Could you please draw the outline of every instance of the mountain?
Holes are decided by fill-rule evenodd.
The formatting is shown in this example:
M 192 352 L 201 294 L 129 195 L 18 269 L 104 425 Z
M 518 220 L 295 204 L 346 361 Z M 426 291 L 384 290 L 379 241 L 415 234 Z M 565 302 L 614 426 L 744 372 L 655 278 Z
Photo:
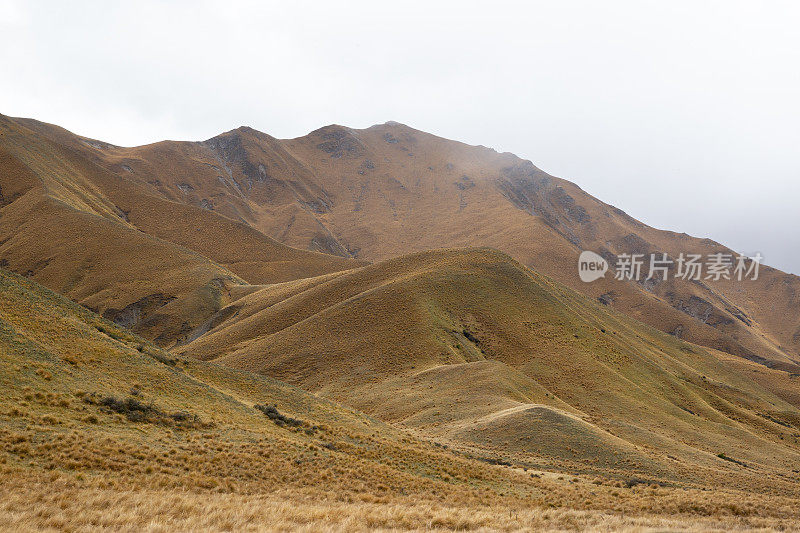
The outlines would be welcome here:
M 128 326 L 167 347 L 184 338 L 229 301 L 231 291 L 249 283 L 268 283 L 317 275 L 358 266 L 363 262 L 298 250 L 282 245 L 250 227 L 202 209 L 164 200 L 131 181 L 121 180 L 66 143 L 58 143 L 60 136 L 75 137 L 52 126 L 50 135 L 37 133 L 13 120 L 0 116 L 0 265 L 30 277 L 121 324 Z
M 175 352 L 274 377 L 381 418 L 470 447 L 504 453 L 518 460 L 602 472 L 658 472 L 663 478 L 713 483 L 741 476 L 741 484 L 779 486 L 800 461 L 796 428 L 800 426 L 800 406 L 781 382 L 785 372 L 725 356 L 664 334 L 531 271 L 504 254 L 488 249 L 427 251 L 320 278 L 277 284 L 255 291 L 220 311 L 218 323 L 206 334 Z M 723 452 L 749 466 L 731 469 L 717 455 Z M 753 381 L 751 373 L 760 373 L 760 382 Z
M 292 247 L 373 261 L 435 248 L 488 246 L 506 252 L 520 262 L 652 326 L 689 341 L 777 368 L 800 373 L 800 278 L 762 265 L 758 280 L 664 280 L 616 281 L 610 276 L 587 285 L 577 277 L 578 254 L 589 249 L 605 257 L 613 267 L 620 254 L 667 254 L 673 261 L 681 254 L 735 253 L 714 241 L 651 228 L 589 195 L 573 183 L 551 176 L 514 155 L 443 139 L 394 122 L 359 130 L 334 125 L 324 127 L 298 139 L 280 140 L 245 126 L 202 142 L 164 142 L 128 149 L 72 135 L 64 130 L 34 121 L 15 119 L 20 123 L 119 177 L 118 183 L 135 183 L 145 195 L 219 214 Z
M 592 249 L 613 263 L 620 253 L 725 251 L 717 243 L 651 229 L 515 156 L 442 139 L 393 123 L 362 130 L 330 126 L 295 140 L 280 140 L 244 127 L 203 142 L 165 142 L 134 148 L 115 147 L 41 122 L 0 116 L 0 442 L 0 479 L 15 490 L 0 503 L 0 529 L 367 529 L 565 529 L 786 527 L 797 523 L 800 494 L 800 390 L 797 385 L 797 278 L 764 266 L 758 281 L 580 281 L 575 273 L 579 250 Z
M 582 495 L 555 479 L 543 482 L 517 471 L 449 452 L 347 407 L 327 401 L 275 380 L 189 359 L 177 358 L 147 341 L 27 279 L 0 269 L 0 454 L 0 478 L 7 490 L 0 506 L 1 530 L 63 529 L 124 530 L 153 528 L 222 529 L 293 527 L 328 527 L 349 503 L 353 524 L 383 524 L 387 527 L 422 525 L 431 518 L 441 521 L 442 527 L 458 527 L 456 516 L 467 508 L 486 505 L 499 514 L 529 498 L 539 498 L 549 487 L 572 500 Z M 241 512 L 241 505 L 258 507 L 252 517 L 230 521 Z M 408 515 L 401 521 L 396 512 L 404 507 Z M 595 486 L 585 478 L 582 490 Z M 361 517 L 351 509 L 361 505 Z

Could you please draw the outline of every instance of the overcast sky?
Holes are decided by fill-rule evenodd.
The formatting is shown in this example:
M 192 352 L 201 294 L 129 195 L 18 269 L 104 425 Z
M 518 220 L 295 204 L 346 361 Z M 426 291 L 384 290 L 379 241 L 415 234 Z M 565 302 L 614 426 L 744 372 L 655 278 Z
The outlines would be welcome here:
M 446 137 L 516 153 L 550 173 L 574 181 L 590 193 L 653 226 L 716 239 L 741 252 L 762 252 L 766 263 L 800 275 L 800 2 L 671 1 L 421 2 L 234 2 L 45 2 L 0 0 L 0 114 L 38 118 L 85 135 L 125 146 L 166 139 L 201 140 L 244 124 L 281 138 L 295 137 L 332 122 L 358 128 L 393 120 Z

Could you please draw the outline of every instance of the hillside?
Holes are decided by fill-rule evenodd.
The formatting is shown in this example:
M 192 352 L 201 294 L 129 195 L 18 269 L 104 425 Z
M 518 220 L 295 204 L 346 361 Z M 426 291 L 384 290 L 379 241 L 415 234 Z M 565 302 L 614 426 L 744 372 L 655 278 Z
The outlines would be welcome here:
M 102 516 L 90 504 L 112 489 L 133 498 L 157 499 L 164 493 L 183 494 L 182 500 L 225 494 L 241 499 L 279 489 L 281 495 L 267 500 L 266 505 L 280 506 L 295 500 L 300 506 L 309 495 L 335 506 L 350 501 L 433 502 L 446 497 L 463 504 L 482 499 L 504 501 L 498 493 L 509 489 L 528 494 L 534 484 L 523 475 L 512 475 L 480 462 L 455 456 L 364 415 L 273 380 L 204 363 L 176 358 L 146 341 L 30 281 L 0 270 L 0 441 L 0 468 L 5 487 L 17 479 L 16 498 L 0 503 L 0 528 L 10 527 L 15 513 L 50 527 L 60 527 L 82 518 L 53 514 L 51 506 L 80 509 L 103 521 L 94 525 L 131 528 L 124 517 Z M 57 488 L 51 496 L 39 495 L 40 508 L 32 507 L 18 495 Z M 285 423 L 254 409 L 255 405 L 276 405 Z M 469 479 L 444 479 L 445 471 L 462 471 Z M 199 510 L 180 519 L 204 520 Z M 67 499 L 77 493 L 86 501 Z M 154 519 L 149 513 L 138 520 Z
M 177 358 L 34 283 L 0 270 L 0 441 L 0 474 L 6 487 L 15 487 L 0 501 L 0 527 L 7 530 L 39 528 L 125 530 L 159 527 L 198 529 L 257 529 L 265 527 L 362 527 L 417 528 L 433 523 L 447 529 L 555 527 L 577 524 L 611 527 L 665 523 L 665 516 L 653 517 L 647 488 L 618 488 L 616 481 L 577 477 L 568 482 L 556 474 L 537 473 L 535 478 L 513 467 L 494 466 L 429 444 L 367 416 L 273 380 L 205 363 Z M 660 498 L 696 527 L 732 525 L 742 520 L 767 526 L 796 519 L 794 500 L 786 496 L 772 497 L 782 508 L 766 506 L 757 495 L 717 494 L 691 509 L 701 491 L 690 487 L 678 489 L 659 488 Z M 278 417 L 274 420 L 255 409 L 254 404 L 278 406 Z M 603 509 L 623 508 L 628 517 L 605 515 Z M 736 496 L 738 518 L 731 515 L 726 500 Z M 565 505 L 571 511 L 544 513 L 541 508 Z
M 607 475 L 655 475 L 665 479 L 714 485 L 735 482 L 761 490 L 795 490 L 800 453 L 797 439 L 800 417 L 795 384 L 786 382 L 786 373 L 752 363 L 733 365 L 730 358 L 664 334 L 533 272 L 502 253 L 486 249 L 427 251 L 319 278 L 272 285 L 250 293 L 221 310 L 211 331 L 175 352 L 274 377 L 457 446 L 503 454 L 529 466 L 565 468 Z
M 234 286 L 290 280 L 347 269 L 364 263 L 291 248 L 277 242 L 250 227 L 199 208 L 168 201 L 148 194 L 141 186 L 114 176 L 74 149 L 35 132 L 10 119 L 0 116 L 0 264 L 43 284 L 168 347 L 202 325 L 216 311 L 230 301 L 229 292 Z
M 639 480 L 561 474 L 488 464 L 489 458 L 438 447 L 358 412 L 271 379 L 174 356 L 35 283 L 0 269 L 0 460 L 0 475 L 7 490 L 0 504 L 0 528 L 7 530 L 53 529 L 134 531 L 143 529 L 250 530 L 297 528 L 481 529 L 568 528 L 692 527 L 696 529 L 785 526 L 797 522 L 797 493 L 769 494 L 725 488 L 710 492 L 692 484 L 650 486 Z M 278 407 L 268 416 L 254 408 L 255 404 Z
M 126 183 L 136 183 L 146 195 L 196 207 L 247 226 L 278 241 L 297 248 L 375 261 L 434 248 L 488 246 L 505 252 L 526 265 L 650 325 L 694 343 L 793 372 L 800 372 L 800 278 L 763 266 L 758 281 L 667 280 L 615 281 L 609 277 L 586 285 L 575 275 L 580 250 L 594 250 L 614 265 L 620 253 L 666 253 L 674 260 L 681 253 L 733 253 L 714 241 L 647 227 L 618 209 L 588 195 L 573 183 L 551 176 L 515 155 L 439 138 L 395 122 L 360 130 L 331 125 L 297 139 L 280 140 L 247 127 L 239 128 L 203 142 L 164 142 L 128 149 L 76 136 L 56 127 L 17 118 L 17 122 L 67 148 Z M 252 274 L 244 267 L 236 274 Z
M 15 490 L 0 503 L 0 529 L 345 529 L 693 528 L 697 530 L 796 526 L 800 497 L 800 430 L 798 278 L 764 267 L 759 281 L 580 282 L 575 274 L 579 250 L 594 249 L 613 262 L 618 253 L 723 251 L 717 243 L 655 230 L 512 155 L 438 138 L 393 122 L 359 131 L 333 125 L 289 141 L 244 127 L 200 143 L 169 141 L 127 149 L 75 135 L 54 125 L 0 116 L 0 443 L 0 479 Z

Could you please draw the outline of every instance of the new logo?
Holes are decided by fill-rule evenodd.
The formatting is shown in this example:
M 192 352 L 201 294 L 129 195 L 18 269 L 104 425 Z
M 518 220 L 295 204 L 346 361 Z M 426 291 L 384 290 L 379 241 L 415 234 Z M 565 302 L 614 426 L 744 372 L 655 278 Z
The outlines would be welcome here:
M 596 253 L 591 251 L 584 251 L 579 255 L 578 270 L 581 281 L 586 282 L 591 282 L 603 277 L 610 267 L 607 262 L 603 257 Z

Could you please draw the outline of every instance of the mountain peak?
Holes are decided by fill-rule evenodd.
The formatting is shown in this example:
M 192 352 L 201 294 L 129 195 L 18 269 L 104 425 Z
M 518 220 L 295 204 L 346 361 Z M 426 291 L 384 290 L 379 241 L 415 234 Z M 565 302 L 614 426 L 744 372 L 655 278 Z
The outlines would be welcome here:
M 367 128 L 369 130 L 387 131 L 391 130 L 395 132 L 399 130 L 405 132 L 418 132 L 420 131 L 403 123 L 398 122 L 393 120 L 390 120 L 380 124 L 375 124 Z
M 239 139 L 248 137 L 253 138 L 270 141 L 275 141 L 276 139 L 272 136 L 266 133 L 248 126 L 243 125 L 234 129 L 224 132 L 204 141 L 206 143 L 217 140 L 224 139 L 237 138 Z
M 320 136 L 325 138 L 336 137 L 342 137 L 348 135 L 354 134 L 356 130 L 336 123 L 324 126 L 312 131 L 308 135 L 309 137 L 314 136 Z

